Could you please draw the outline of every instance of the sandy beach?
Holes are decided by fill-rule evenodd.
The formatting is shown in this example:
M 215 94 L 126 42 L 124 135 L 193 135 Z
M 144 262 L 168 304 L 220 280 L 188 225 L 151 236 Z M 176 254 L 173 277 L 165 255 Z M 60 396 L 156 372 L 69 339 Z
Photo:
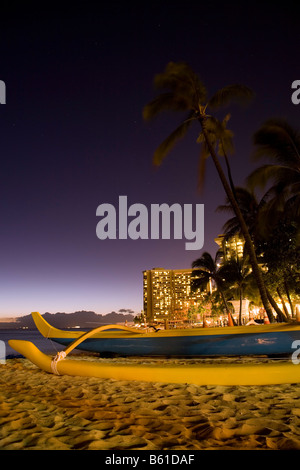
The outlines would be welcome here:
M 26 359 L 9 359 L 5 365 L 0 365 L 0 450 L 194 450 L 256 449 L 285 450 L 300 449 L 300 385 L 244 386 L 197 386 L 190 384 L 174 384 L 134 382 L 51 375 L 40 370 Z M 95 358 L 83 358 L 90 361 Z M 125 361 L 129 359 L 116 359 Z

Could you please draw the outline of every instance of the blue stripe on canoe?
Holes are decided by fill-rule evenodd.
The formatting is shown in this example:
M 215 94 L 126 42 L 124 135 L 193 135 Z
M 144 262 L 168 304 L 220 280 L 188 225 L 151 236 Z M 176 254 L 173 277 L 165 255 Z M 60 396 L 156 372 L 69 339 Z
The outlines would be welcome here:
M 300 331 L 279 331 L 279 332 L 239 334 L 240 335 L 219 335 L 183 336 L 157 338 L 153 337 L 121 338 L 92 338 L 88 339 L 79 345 L 77 349 L 94 352 L 105 353 L 112 353 L 128 355 L 151 355 L 184 356 L 196 356 L 257 355 L 290 354 L 293 352 L 292 345 L 293 340 L 300 339 Z M 66 338 L 52 338 L 55 342 L 67 346 L 74 340 Z

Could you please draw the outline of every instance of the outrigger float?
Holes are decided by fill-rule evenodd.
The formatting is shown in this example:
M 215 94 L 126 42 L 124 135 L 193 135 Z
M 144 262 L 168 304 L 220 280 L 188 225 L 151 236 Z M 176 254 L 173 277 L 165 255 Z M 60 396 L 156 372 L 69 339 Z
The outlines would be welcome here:
M 39 331 L 46 337 L 68 347 L 53 358 L 43 353 L 30 341 L 10 340 L 9 345 L 44 371 L 60 375 L 95 377 L 106 379 L 146 381 L 176 383 L 192 383 L 198 385 L 259 385 L 293 383 L 300 383 L 300 368 L 289 360 L 282 362 L 238 363 L 214 363 L 179 364 L 171 361 L 158 364 L 138 364 L 90 361 L 69 359 L 65 358 L 74 348 L 89 351 L 103 353 L 112 352 L 125 355 L 172 356 L 199 357 L 208 356 L 273 355 L 292 354 L 294 340 L 300 340 L 300 325 L 282 324 L 241 327 L 214 328 L 210 329 L 163 330 L 152 333 L 145 333 L 135 329 L 117 325 L 102 326 L 88 332 L 63 331 L 49 325 L 37 311 L 32 314 Z

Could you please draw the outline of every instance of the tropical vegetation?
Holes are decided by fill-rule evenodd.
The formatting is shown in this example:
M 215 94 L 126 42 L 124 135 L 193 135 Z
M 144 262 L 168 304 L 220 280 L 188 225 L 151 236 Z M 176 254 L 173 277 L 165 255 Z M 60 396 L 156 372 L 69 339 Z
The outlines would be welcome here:
M 236 234 L 244 239 L 244 252 L 242 257 L 231 258 L 218 267 L 219 252 L 214 259 L 209 253 L 204 253 L 193 264 L 196 273 L 193 282 L 193 288 L 203 286 L 210 278 L 221 296 L 225 311 L 229 313 L 228 300 L 233 296 L 238 296 L 240 303 L 250 285 L 254 299 L 253 277 L 263 306 L 271 322 L 274 321 L 273 309 L 280 321 L 287 321 L 291 318 L 284 302 L 287 298 L 292 316 L 300 293 L 299 279 L 300 269 L 299 245 L 300 235 L 299 226 L 300 208 L 300 134 L 282 119 L 270 119 L 254 134 L 255 160 L 268 158 L 269 162 L 257 168 L 248 178 L 246 188 L 235 187 L 228 158 L 233 149 L 233 133 L 227 127 L 231 115 L 227 114 L 221 122 L 211 113 L 234 101 L 241 102 L 249 102 L 253 95 L 252 91 L 244 85 L 229 85 L 219 90 L 209 99 L 204 85 L 197 75 L 186 63 L 170 63 L 166 66 L 165 70 L 154 77 L 154 86 L 162 92 L 144 107 L 143 115 L 146 120 L 151 119 L 164 111 L 185 112 L 185 117 L 181 124 L 160 144 L 154 154 L 153 161 L 158 166 L 179 140 L 184 137 L 193 123 L 200 124 L 200 133 L 196 142 L 202 144 L 200 156 L 199 175 L 199 184 L 202 185 L 205 177 L 205 166 L 207 158 L 211 157 L 225 192 L 227 202 L 217 210 L 228 210 L 232 216 L 224 226 L 225 237 L 229 238 Z M 225 159 L 227 177 L 223 170 L 220 157 Z M 260 199 L 256 195 L 257 190 L 264 193 Z M 281 309 L 277 304 L 278 298 L 281 302 Z M 241 308 L 238 322 L 241 323 Z
M 201 257 L 193 262 L 191 266 L 195 269 L 192 274 L 192 278 L 191 287 L 192 291 L 200 290 L 204 290 L 207 286 L 213 283 L 215 287 L 220 295 L 223 303 L 224 308 L 228 316 L 228 323 L 233 324 L 230 310 L 225 294 L 225 280 L 222 271 L 223 267 L 220 265 L 220 261 L 223 255 L 221 251 L 218 250 L 214 259 L 208 252 L 204 252 Z

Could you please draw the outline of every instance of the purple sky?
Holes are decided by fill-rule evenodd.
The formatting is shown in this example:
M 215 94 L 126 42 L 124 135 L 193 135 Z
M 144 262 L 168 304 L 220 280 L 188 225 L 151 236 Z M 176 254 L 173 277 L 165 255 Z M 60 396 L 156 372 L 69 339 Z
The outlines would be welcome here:
M 196 190 L 199 146 L 195 143 L 199 129 L 195 127 L 158 169 L 152 167 L 152 156 L 156 147 L 180 121 L 182 116 L 164 116 L 149 124 L 142 121 L 142 107 L 154 97 L 152 82 L 155 74 L 162 71 L 169 61 L 186 61 L 199 73 L 211 94 L 223 85 L 240 82 L 253 88 L 257 97 L 247 109 L 231 108 L 230 127 L 235 134 L 236 153 L 232 158 L 232 170 L 236 184 L 242 184 L 254 165 L 250 160 L 252 135 L 266 119 L 276 116 L 285 117 L 297 127 L 300 107 L 291 103 L 291 83 L 300 77 L 298 20 L 289 1 L 279 7 L 273 3 L 239 5 L 228 3 L 218 6 L 216 2 L 150 2 L 137 7 L 134 2 L 72 2 L 71 8 L 52 5 L 40 11 L 29 3 L 22 7 L 3 7 L 0 28 L 0 79 L 6 83 L 8 104 L 0 106 L 1 165 L 0 178 L 1 221 L 0 226 L 0 317 L 23 315 L 32 312 L 90 310 L 103 314 L 126 307 L 138 312 L 142 309 L 142 271 L 153 267 L 188 268 L 201 252 L 185 251 L 185 240 L 99 240 L 96 236 L 96 208 L 103 203 L 118 205 L 119 195 L 127 195 L 129 204 L 184 203 L 205 205 L 205 241 L 203 251 L 216 252 L 214 238 L 220 233 L 227 216 L 215 213 L 216 207 L 224 202 L 224 193 L 215 171 L 209 161 L 204 191 L 200 195 Z

